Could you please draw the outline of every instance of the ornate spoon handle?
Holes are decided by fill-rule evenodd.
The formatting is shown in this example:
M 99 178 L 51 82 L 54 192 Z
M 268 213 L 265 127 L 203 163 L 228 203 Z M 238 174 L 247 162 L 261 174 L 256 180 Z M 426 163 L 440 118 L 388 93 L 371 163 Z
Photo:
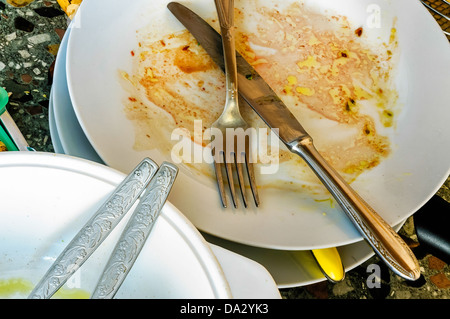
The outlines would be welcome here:
M 178 172 L 178 168 L 172 164 L 164 162 L 159 169 L 143 196 L 125 228 L 105 268 L 94 292 L 92 296 L 93 299 L 109 299 L 114 297 L 140 253 L 152 229 L 154 224 L 162 209 L 167 199 Z
M 95 215 L 88 221 L 59 256 L 41 280 L 33 290 L 28 298 L 33 299 L 48 299 L 62 286 L 72 274 L 76 272 L 79 268 L 91 255 L 116 226 L 137 200 L 150 182 L 159 166 L 151 160 L 146 158 L 127 176 L 106 201 L 97 211 Z

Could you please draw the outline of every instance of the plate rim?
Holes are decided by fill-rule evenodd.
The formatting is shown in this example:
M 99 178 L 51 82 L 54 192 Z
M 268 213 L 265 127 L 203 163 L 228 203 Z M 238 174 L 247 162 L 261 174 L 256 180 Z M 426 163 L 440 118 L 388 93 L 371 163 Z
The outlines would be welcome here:
M 258 247 L 272 248 L 285 249 L 301 249 L 318 248 L 322 248 L 332 246 L 338 246 L 351 244 L 362 240 L 362 237 L 358 235 L 355 237 L 351 237 L 351 239 L 342 240 L 338 243 L 329 243 L 325 245 L 321 246 L 305 246 L 301 244 L 299 245 L 297 244 L 291 247 L 287 245 L 281 245 L 277 247 L 271 246 L 265 243 L 256 243 L 250 240 L 241 238 L 237 239 L 223 234 L 219 234 L 209 231 L 200 225 L 197 225 L 195 220 L 193 222 L 197 227 L 206 232 L 209 232 L 214 235 L 222 237 L 229 240 L 236 240 L 241 243 Z M 401 220 L 410 216 L 422 205 L 433 196 L 433 195 L 445 181 L 447 177 L 450 172 L 450 166 L 447 169 L 447 176 L 441 177 L 440 182 L 435 187 L 435 189 L 430 190 L 427 196 L 424 196 L 422 202 L 414 209 L 406 216 L 398 216 L 396 220 L 391 224 L 395 224 L 395 222 L 400 222 Z M 415 9 L 418 8 L 417 5 L 421 6 L 424 11 L 422 12 L 426 12 L 426 9 L 418 3 L 410 5 L 416 5 Z M 69 84 L 69 90 L 73 98 L 74 95 L 71 90 L 73 86 Z M 70 63 L 68 63 L 67 69 L 69 74 L 70 72 Z M 74 37 L 69 37 L 69 48 L 70 46 L 71 40 Z M 92 143 L 94 148 L 98 151 L 95 146 L 95 143 Z M 68 55 L 69 57 L 71 53 L 69 49 Z M 68 82 L 70 82 L 70 75 L 68 77 Z M 444 39 L 444 35 L 442 35 L 442 39 Z M 431 21 L 432 17 L 428 20 Z M 76 110 L 76 104 L 75 107 Z
M 119 184 L 127 175 L 115 169 L 86 159 L 75 157 L 69 155 L 36 151 L 38 152 L 6 152 L 0 155 L 0 170 L 12 167 L 18 168 L 20 167 L 48 169 L 59 169 L 72 174 L 80 174 L 97 180 L 115 187 Z M 224 298 L 228 299 L 232 298 L 231 290 L 222 268 L 211 248 L 204 238 L 200 233 L 181 212 L 169 201 L 167 201 L 161 212 L 159 218 L 161 218 L 176 231 L 190 249 L 192 254 L 201 266 L 205 275 L 208 279 L 210 286 L 215 298 L 220 299 Z

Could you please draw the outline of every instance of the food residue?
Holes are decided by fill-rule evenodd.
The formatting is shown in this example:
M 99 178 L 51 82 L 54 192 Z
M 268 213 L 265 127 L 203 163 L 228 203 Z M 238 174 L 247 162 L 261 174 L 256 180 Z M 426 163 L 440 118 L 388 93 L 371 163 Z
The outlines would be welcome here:
M 17 277 L 19 278 L 0 279 L 0 298 L 26 298 L 31 292 L 34 286 L 32 282 L 26 279 Z M 91 296 L 89 293 L 81 289 L 71 289 L 63 287 L 56 292 L 53 298 L 56 299 L 87 299 Z
M 397 101 L 398 95 L 393 82 L 394 76 L 395 54 L 397 48 L 395 28 L 388 43 L 373 46 L 365 36 L 363 26 L 353 27 L 345 16 L 328 16 L 314 11 L 297 2 L 288 5 L 282 9 L 266 8 L 256 0 L 246 3 L 236 3 L 235 15 L 236 31 L 236 48 L 273 89 L 312 136 L 319 151 L 327 161 L 350 182 L 362 173 L 376 166 L 393 151 L 389 136 L 394 130 L 399 110 Z M 126 115 L 135 127 L 135 146 L 137 150 L 159 149 L 169 155 L 172 148 L 179 140 L 171 140 L 171 133 L 177 128 L 183 129 L 187 137 L 204 148 L 207 144 L 201 139 L 204 133 L 221 114 L 225 101 L 225 77 L 206 52 L 187 30 L 158 36 L 149 34 L 140 29 L 137 33 L 139 46 L 132 49 L 133 71 L 120 73 L 128 96 L 124 102 Z M 279 153 L 279 170 L 274 176 L 259 176 L 259 185 L 283 188 L 313 187 L 320 183 L 299 157 L 292 154 L 283 145 Z M 241 101 L 242 115 L 253 128 L 265 128 L 265 124 L 248 105 Z M 210 163 L 185 163 L 199 172 L 213 176 Z M 202 120 L 201 130 L 194 130 L 196 120 Z M 210 24 L 218 30 L 218 21 L 211 19 Z M 246 79 L 251 80 L 253 75 L 248 75 Z

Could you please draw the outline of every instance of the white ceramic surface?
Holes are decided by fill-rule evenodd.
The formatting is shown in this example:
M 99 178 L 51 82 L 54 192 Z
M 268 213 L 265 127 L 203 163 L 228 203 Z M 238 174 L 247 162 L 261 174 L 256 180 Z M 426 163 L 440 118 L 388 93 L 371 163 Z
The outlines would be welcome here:
M 0 279 L 6 281 L 14 278 L 29 281 L 35 284 L 66 245 L 125 176 L 120 172 L 100 164 L 66 155 L 32 152 L 11 152 L 0 155 L 0 165 L 2 204 L 0 208 L 0 249 L 2 256 Z M 231 298 L 231 291 L 221 267 L 207 242 L 196 229 L 171 203 L 167 202 L 134 266 L 118 292 L 115 298 Z M 126 221 L 129 214 L 124 219 L 66 285 L 64 289 L 77 288 L 91 293 Z
M 251 286 L 259 289 L 251 289 L 250 297 L 256 297 L 258 293 L 263 296 L 272 296 L 278 294 L 273 288 L 272 277 L 279 288 L 297 287 L 326 280 L 307 251 L 288 251 L 259 248 L 240 244 L 205 234 L 204 235 L 212 245 L 212 248 L 222 266 L 233 293 L 233 297 L 245 296 Z M 77 120 L 73 111 L 66 85 L 58 85 L 51 92 L 49 117 L 52 141 L 57 153 L 76 154 L 83 158 L 89 158 L 94 151 L 87 140 L 79 137 L 84 134 L 79 125 L 64 125 Z M 347 272 L 364 262 L 374 254 L 372 250 L 364 241 L 338 248 Z M 61 60 L 65 59 L 65 54 L 59 54 L 57 60 L 54 75 L 54 84 L 66 80 L 65 63 Z M 259 264 L 265 267 L 255 272 L 262 275 L 252 282 L 255 275 L 250 274 Z M 60 45 L 60 53 L 67 49 L 67 34 Z M 61 139 L 55 121 L 61 121 L 59 128 L 65 130 L 65 134 L 61 134 Z M 61 95 L 60 99 L 61 103 L 53 105 L 55 94 Z M 58 118 L 52 114 L 57 110 L 62 109 Z M 63 150 L 61 140 L 69 140 L 64 144 L 68 146 Z M 402 224 L 395 226 L 396 230 L 400 229 Z M 252 262 L 242 258 L 242 256 L 249 258 Z M 226 251 L 217 247 L 226 247 Z M 90 149 L 88 153 L 84 153 L 86 149 Z M 270 276 L 265 273 L 269 269 Z M 233 256 L 232 252 L 239 254 Z M 232 270 L 238 268 L 236 272 Z
M 441 145 L 450 145 L 450 129 L 447 124 L 450 110 L 446 105 L 450 98 L 450 79 L 442 70 L 450 69 L 450 46 L 434 19 L 420 3 L 406 0 L 388 1 L 382 0 L 305 1 L 322 9 L 327 8 L 348 16 L 356 25 L 365 24 L 369 14 L 367 10 L 372 5 L 379 6 L 382 18 L 379 27 L 365 27 L 367 35 L 373 37 L 389 35 L 395 17 L 401 55 L 398 76 L 400 100 L 404 105 L 393 140 L 395 148 L 391 156 L 374 169 L 360 176 L 352 185 L 390 225 L 396 225 L 411 215 L 437 191 L 449 174 L 450 149 Z M 134 139 L 133 125 L 125 116 L 121 102 L 125 95 L 117 79 L 117 69 L 130 70 L 130 50 L 137 47 L 135 31 L 151 23 L 164 23 L 164 30 L 169 33 L 183 28 L 165 7 L 167 1 L 162 0 L 154 1 L 137 0 L 130 3 L 125 10 L 114 0 L 87 1 L 80 8 L 77 27 L 72 30 L 68 46 L 68 85 L 75 112 L 82 128 L 93 147 L 106 164 L 121 171 L 128 171 L 145 155 L 160 161 L 159 151 L 137 151 L 133 149 Z M 241 243 L 265 248 L 295 250 L 340 246 L 361 241 L 360 235 L 338 207 L 323 215 L 322 210 L 306 209 L 300 204 L 296 192 L 288 193 L 266 188 L 261 190 L 262 206 L 258 209 L 221 209 L 214 181 L 193 176 L 188 170 L 182 169 L 172 197 L 174 205 L 181 209 L 197 228 L 212 235 Z M 185 3 L 204 16 L 210 16 L 214 11 L 213 2 L 198 0 Z
M 53 102 L 54 100 L 54 91 L 55 90 L 51 89 L 49 101 L 49 125 L 50 135 L 52 140 L 52 144 L 56 153 L 61 154 L 66 154 L 62 146 L 62 144 L 56 124 L 56 119 L 55 119 Z M 80 156 L 81 158 L 85 158 L 84 156 Z
M 278 288 L 278 286 L 273 277 L 262 265 L 248 258 L 219 246 L 210 243 L 211 248 L 219 263 L 224 273 L 231 290 L 233 299 L 277 299 L 281 297 Z M 50 127 L 52 127 L 51 134 L 53 145 L 56 153 L 60 154 L 64 154 L 64 150 L 58 134 L 54 120 L 53 111 L 52 97 L 50 100 L 49 114 Z M 84 158 L 82 149 L 75 149 L 74 153 L 80 154 L 80 158 Z
M 281 296 L 277 286 L 272 276 L 265 267 L 251 259 L 242 256 L 222 247 L 210 243 L 212 249 L 218 260 L 223 270 L 228 282 L 234 299 L 280 299 Z
M 55 120 L 53 129 L 58 130 L 58 134 L 60 137 L 59 142 L 66 154 L 91 160 L 100 163 L 104 162 L 93 149 L 82 130 L 72 107 L 65 107 L 71 104 L 70 95 L 66 94 L 68 92 L 67 81 L 55 81 L 52 85 L 52 98 L 53 104 L 57 107 L 53 107 L 53 115 Z M 58 57 L 55 62 L 55 69 L 59 70 L 65 74 L 66 56 L 67 51 L 64 49 L 58 51 Z M 61 42 L 60 47 L 66 48 L 67 46 L 68 36 L 71 30 L 70 26 L 66 29 L 66 33 Z
M 89 143 L 80 127 L 73 111 L 72 106 L 67 88 L 62 82 L 66 82 L 65 61 L 68 35 L 70 32 L 70 26 L 68 31 L 62 40 L 54 71 L 54 81 L 51 94 L 49 108 L 49 123 L 52 142 L 56 153 L 71 155 L 90 160 L 98 160 L 99 158 Z M 211 247 L 220 264 L 224 270 L 226 278 L 231 287 L 233 298 L 280 298 L 279 292 L 272 276 L 264 267 L 257 263 L 242 256 L 212 244 Z M 53 105 L 55 101 L 58 101 L 57 105 Z M 239 267 L 238 271 L 235 267 Z M 77 123 L 74 125 L 70 123 Z

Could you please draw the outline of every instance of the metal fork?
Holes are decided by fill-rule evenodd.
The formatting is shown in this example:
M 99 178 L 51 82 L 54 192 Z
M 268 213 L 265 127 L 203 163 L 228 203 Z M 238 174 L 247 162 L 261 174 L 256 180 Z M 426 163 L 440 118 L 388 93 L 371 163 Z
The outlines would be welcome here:
M 244 165 L 246 166 L 248 179 L 256 206 L 259 206 L 260 202 L 255 179 L 253 164 L 251 160 L 249 149 L 251 138 L 248 133 L 249 126 L 240 113 L 238 101 L 237 69 L 235 52 L 234 27 L 234 0 L 215 0 L 215 3 L 221 30 L 224 55 L 226 82 L 226 100 L 224 109 L 222 114 L 212 125 L 212 152 L 216 174 L 221 200 L 224 207 L 227 207 L 227 200 L 225 190 L 223 174 L 223 170 L 225 170 L 232 200 L 235 208 L 238 206 L 235 185 L 235 175 L 236 175 L 245 208 L 248 206 L 245 183 L 244 172 Z
M 444 33 L 449 37 L 450 37 L 450 0 L 420 0 L 424 6 L 428 8 L 438 22 L 442 28 Z

